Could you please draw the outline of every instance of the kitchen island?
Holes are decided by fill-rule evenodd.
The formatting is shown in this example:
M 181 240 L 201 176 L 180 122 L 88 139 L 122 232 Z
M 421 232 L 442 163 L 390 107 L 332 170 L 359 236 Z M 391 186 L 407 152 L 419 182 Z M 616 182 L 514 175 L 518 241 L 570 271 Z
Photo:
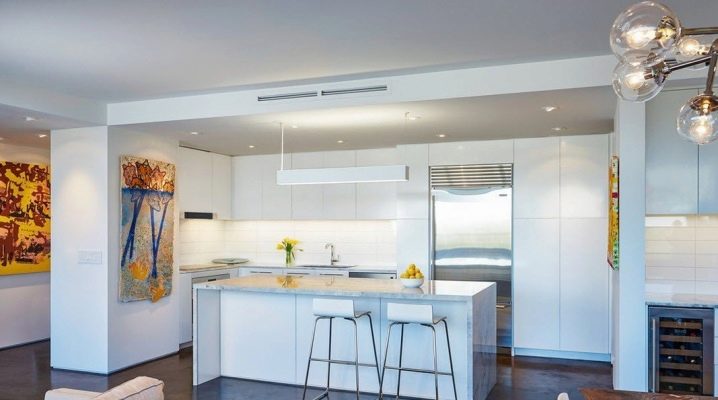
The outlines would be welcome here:
M 316 297 L 353 298 L 357 310 L 372 312 L 379 359 L 383 361 L 387 327 L 386 308 L 388 302 L 432 304 L 436 315 L 447 317 L 458 395 L 459 399 L 485 399 L 496 381 L 496 287 L 494 283 L 478 282 L 428 281 L 419 289 L 404 289 L 398 280 L 367 279 L 317 276 L 296 277 L 278 276 L 249 276 L 193 285 L 195 314 L 193 347 L 194 359 L 193 384 L 198 385 L 221 376 L 297 385 L 303 385 L 313 326 L 312 301 Z M 432 368 L 431 330 L 418 326 L 408 326 L 405 332 L 403 365 L 417 368 Z M 332 357 L 353 360 L 353 326 L 350 322 L 338 320 L 334 323 Z M 402 374 L 401 387 L 403 396 L 434 398 L 433 380 L 424 375 L 406 372 Z M 332 388 L 354 390 L 355 383 L 353 366 L 332 365 Z M 359 322 L 360 362 L 373 363 L 372 347 L 368 321 L 362 318 Z M 371 368 L 360 368 L 360 389 L 366 392 L 379 392 L 376 371 Z M 327 369 L 323 363 L 313 363 L 309 381 L 311 386 L 322 387 L 325 383 Z M 317 330 L 316 347 L 318 357 L 326 356 L 327 326 L 320 323 Z M 438 335 L 439 370 L 448 371 L 449 363 L 444 336 Z M 453 398 L 450 376 L 439 376 L 440 398 Z M 393 334 L 389 352 L 389 365 L 398 365 L 399 334 Z M 395 393 L 397 382 L 396 371 L 387 371 L 384 384 L 385 394 Z

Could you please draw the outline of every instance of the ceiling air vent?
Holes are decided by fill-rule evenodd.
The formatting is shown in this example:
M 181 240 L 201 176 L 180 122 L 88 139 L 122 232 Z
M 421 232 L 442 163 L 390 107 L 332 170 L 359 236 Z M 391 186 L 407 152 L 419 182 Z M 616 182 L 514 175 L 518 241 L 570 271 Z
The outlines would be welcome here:
M 259 102 L 268 101 L 272 101 L 293 99 L 304 98 L 317 97 L 318 93 L 315 91 L 308 92 L 303 92 L 282 94 L 261 96 L 258 96 L 257 99 Z
M 363 93 L 376 92 L 387 91 L 388 89 L 387 85 L 377 85 L 379 86 L 374 86 L 355 88 L 346 89 L 324 90 L 321 91 L 321 95 L 324 96 L 338 95 L 351 94 Z
M 475 165 L 430 166 L 430 172 L 431 188 L 474 188 L 497 187 L 512 187 L 512 164 L 477 164 Z

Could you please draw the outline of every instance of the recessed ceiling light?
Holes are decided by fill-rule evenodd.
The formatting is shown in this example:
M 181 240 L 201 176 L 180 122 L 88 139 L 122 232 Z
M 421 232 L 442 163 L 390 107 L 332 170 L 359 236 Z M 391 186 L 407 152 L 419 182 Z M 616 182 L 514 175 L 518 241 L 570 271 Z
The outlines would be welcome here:
M 255 148 L 255 145 L 248 145 L 248 148 L 252 149 Z
M 548 113 L 552 112 L 553 111 L 557 110 L 560 108 L 557 106 L 548 105 L 546 106 L 541 106 L 542 110 Z
M 337 140 L 337 143 L 341 144 L 344 143 L 344 140 Z
M 550 129 L 553 131 L 557 131 L 555 132 L 562 131 L 563 131 L 567 129 L 566 127 L 554 127 Z
M 448 135 L 444 134 L 437 134 L 436 136 L 440 138 L 444 138 Z
M 45 138 L 49 135 L 45 134 L 38 134 L 38 137 L 41 138 Z
M 200 135 L 201 133 L 197 131 L 193 131 L 189 133 L 192 135 Z
M 408 118 L 410 121 L 415 121 L 420 119 L 421 117 L 419 116 L 412 115 L 408 116 Z
M 295 129 L 299 128 L 299 126 L 295 124 L 293 124 L 292 123 L 291 128 Z
M 37 119 L 34 117 L 30 116 L 26 116 L 25 115 L 24 120 L 28 122 L 34 121 Z

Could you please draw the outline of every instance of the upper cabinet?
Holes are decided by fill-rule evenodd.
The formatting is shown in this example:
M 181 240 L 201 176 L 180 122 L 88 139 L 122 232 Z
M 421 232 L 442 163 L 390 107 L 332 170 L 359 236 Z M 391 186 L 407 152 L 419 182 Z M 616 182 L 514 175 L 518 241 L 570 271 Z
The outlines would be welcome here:
M 607 184 L 609 157 L 609 151 L 608 134 L 595 135 L 569 136 L 560 138 L 560 217 L 565 218 L 606 218 L 608 211 L 608 197 Z
M 381 183 L 360 183 L 356 184 L 356 219 L 395 219 L 397 214 L 397 182 L 383 182 Z M 394 148 L 362 150 L 356 151 L 356 166 L 370 166 L 393 165 L 399 164 L 397 154 L 397 150 Z
M 180 147 L 179 155 L 180 155 L 177 165 L 176 173 L 178 201 L 180 212 L 214 212 L 212 200 L 213 189 L 212 185 L 213 181 L 213 160 L 212 153 Z
M 559 218 L 560 170 L 560 156 L 559 137 L 546 138 L 516 139 L 514 147 L 514 217 L 518 219 L 525 218 Z
M 231 174 L 232 168 L 232 164 L 231 157 L 218 154 L 212 154 L 212 209 L 218 219 L 231 219 L 231 196 L 232 178 Z
M 489 140 L 485 141 L 455 142 L 429 144 L 429 165 L 447 165 L 478 164 L 513 163 L 513 150 L 514 140 Z
M 699 211 L 698 202 L 698 159 L 699 153 L 698 146 L 681 138 L 676 131 L 676 118 L 679 110 L 688 99 L 695 95 L 695 90 L 681 90 L 679 91 L 665 91 L 646 104 L 646 214 L 695 214 Z M 714 182 L 707 183 L 706 195 L 702 200 L 708 209 L 711 202 L 714 207 L 718 198 L 713 195 L 712 200 L 707 197 Z M 705 165 L 700 171 L 707 177 L 718 168 L 718 164 Z M 711 150 L 707 148 L 700 153 L 709 156 Z
M 356 184 L 352 183 L 350 184 L 339 184 L 323 185 L 323 219 L 336 220 L 356 219 Z M 352 167 L 356 166 L 356 151 L 333 151 L 331 152 L 324 152 L 324 168 L 331 168 Z
M 704 145 L 699 147 L 698 158 L 698 203 L 699 213 L 704 214 L 713 214 L 718 213 L 718 143 Z

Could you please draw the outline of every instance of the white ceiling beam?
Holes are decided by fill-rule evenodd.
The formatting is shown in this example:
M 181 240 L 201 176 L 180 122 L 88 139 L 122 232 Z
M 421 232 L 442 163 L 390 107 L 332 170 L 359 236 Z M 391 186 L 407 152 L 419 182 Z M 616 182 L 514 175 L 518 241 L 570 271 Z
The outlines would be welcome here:
M 599 56 L 570 59 L 459 69 L 435 72 L 417 73 L 376 78 L 291 86 L 267 89 L 255 89 L 108 104 L 108 125 L 118 125 L 209 118 L 307 110 L 312 109 L 444 99 L 603 86 L 611 85 L 612 70 L 617 62 L 613 56 Z M 256 97 L 275 94 L 371 86 L 385 84 L 390 88 L 387 92 L 358 94 L 264 102 L 258 102 Z

